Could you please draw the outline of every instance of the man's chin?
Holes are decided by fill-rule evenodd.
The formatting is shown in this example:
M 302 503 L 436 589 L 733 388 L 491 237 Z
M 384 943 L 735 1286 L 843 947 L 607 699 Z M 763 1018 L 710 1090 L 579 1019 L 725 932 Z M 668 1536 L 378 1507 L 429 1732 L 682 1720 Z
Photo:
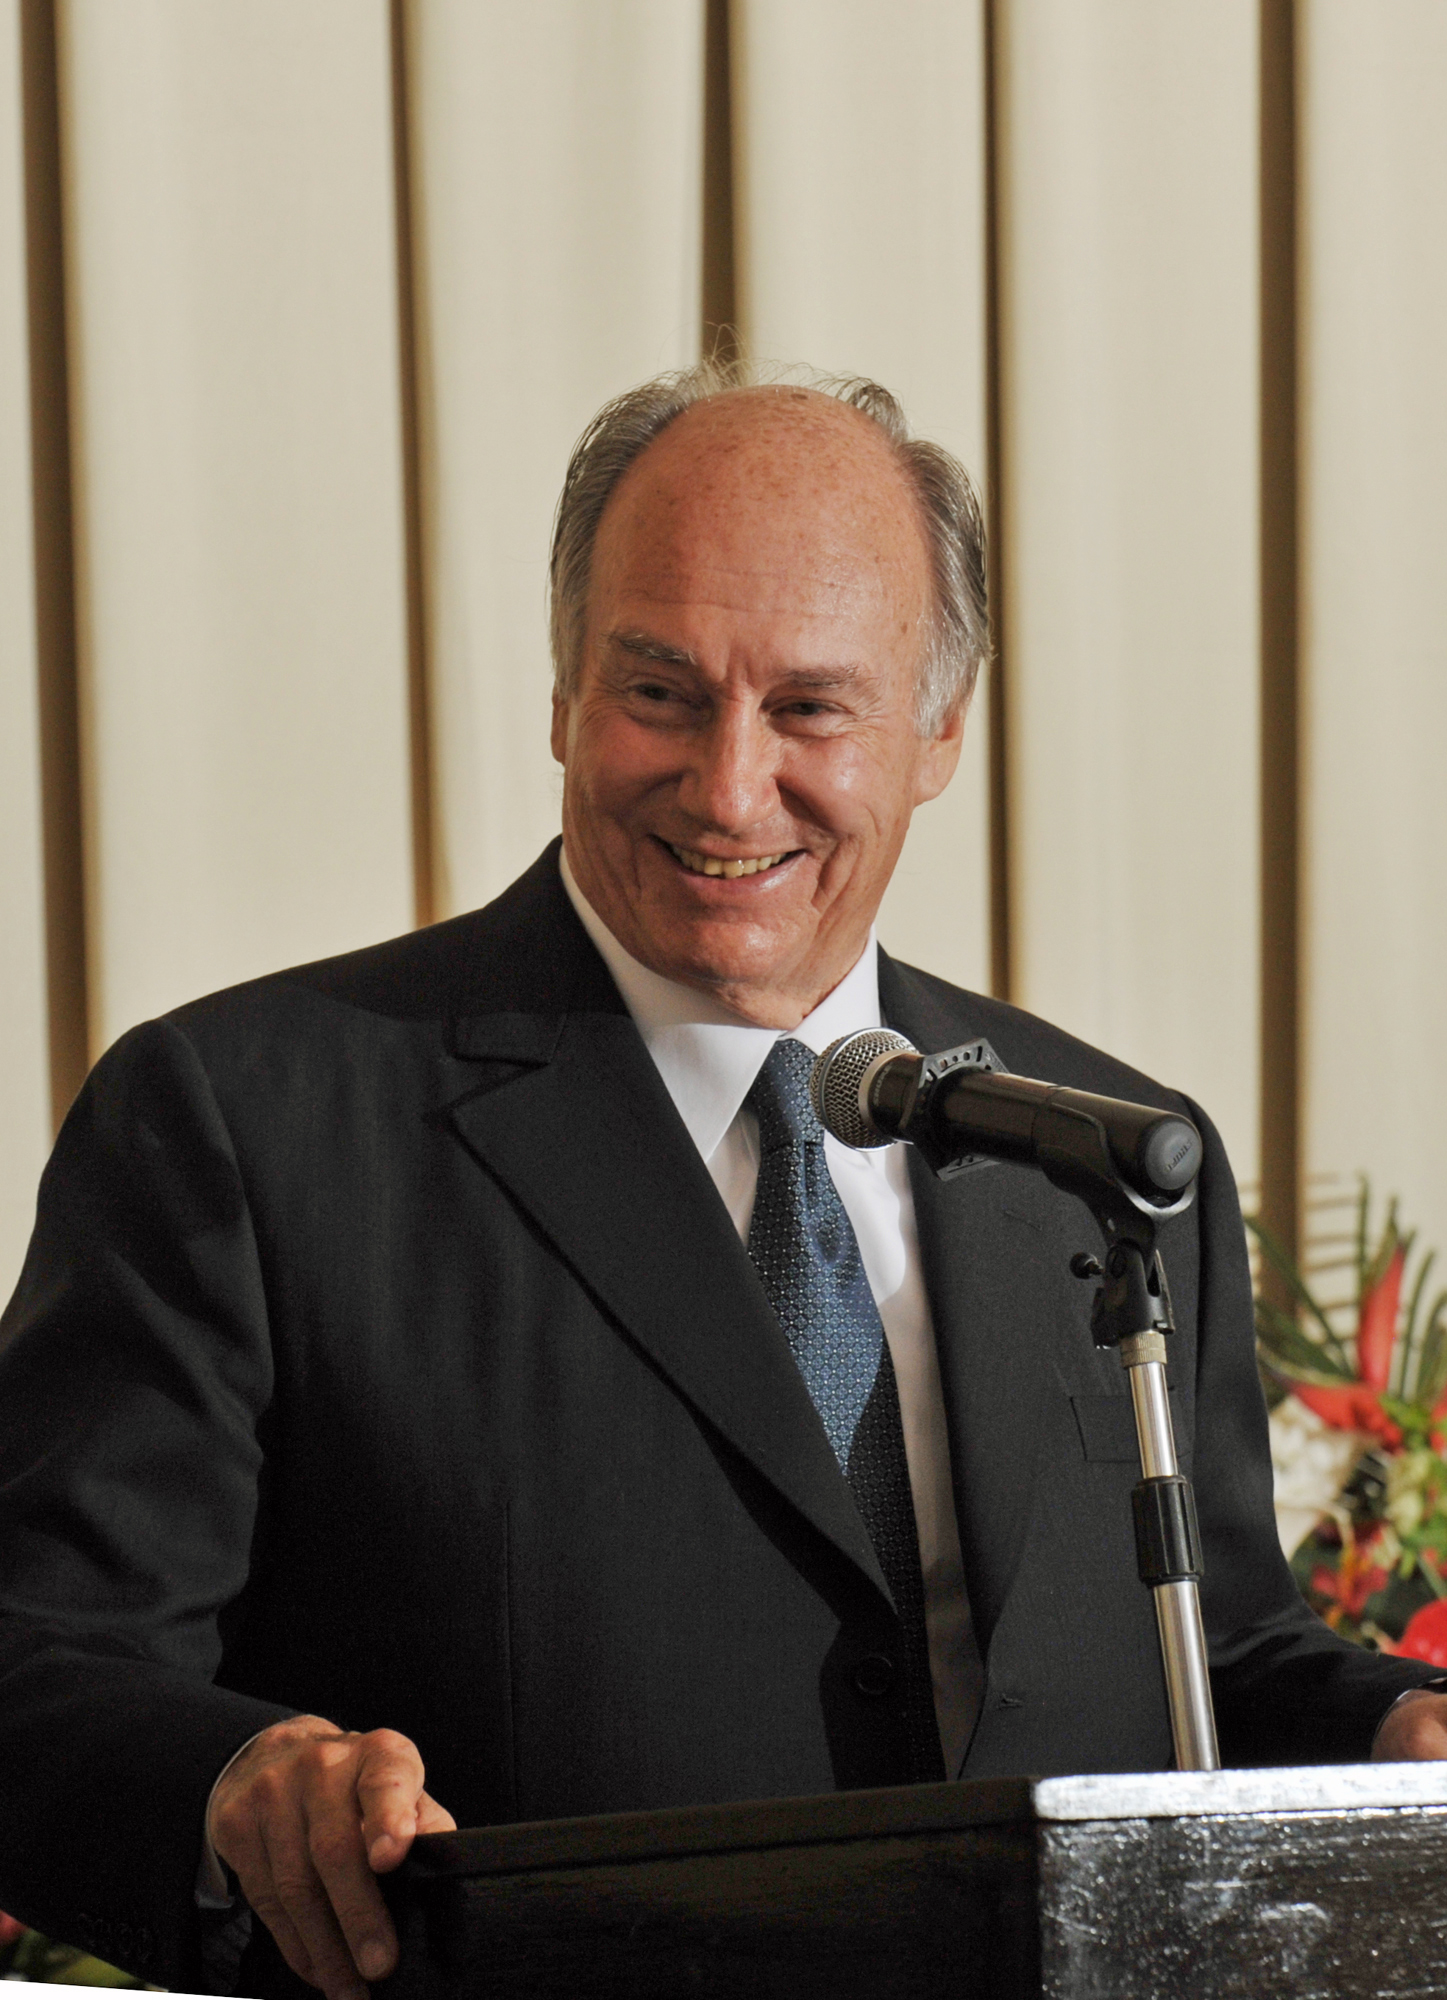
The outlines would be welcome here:
M 674 928 L 666 936 L 650 935 L 634 953 L 654 970 L 680 983 L 710 993 L 732 1009 L 750 1018 L 772 993 L 786 994 L 794 988 L 804 952 L 803 942 L 793 930 L 726 918 Z

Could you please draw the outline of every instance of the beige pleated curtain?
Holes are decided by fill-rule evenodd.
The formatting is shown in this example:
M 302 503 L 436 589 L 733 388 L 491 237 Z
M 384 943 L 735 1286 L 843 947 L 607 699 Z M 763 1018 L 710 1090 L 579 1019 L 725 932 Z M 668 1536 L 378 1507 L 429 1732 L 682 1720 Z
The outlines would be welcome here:
M 999 651 L 953 791 L 920 814 L 880 926 L 892 950 L 1044 1013 L 1202 1099 L 1288 1231 L 1310 1176 L 1367 1169 L 1447 1249 L 1447 859 L 1440 775 L 1447 750 L 1447 120 L 1447 9 L 1425 0 L 537 0 L 0 0 L 0 1292 L 18 1271 L 45 1149 L 86 1063 L 133 1023 L 214 986 L 381 937 L 496 894 L 556 829 L 543 600 L 549 518 L 571 441 L 609 393 L 695 356 L 727 325 L 758 356 L 880 376 L 981 478 L 994 529 Z

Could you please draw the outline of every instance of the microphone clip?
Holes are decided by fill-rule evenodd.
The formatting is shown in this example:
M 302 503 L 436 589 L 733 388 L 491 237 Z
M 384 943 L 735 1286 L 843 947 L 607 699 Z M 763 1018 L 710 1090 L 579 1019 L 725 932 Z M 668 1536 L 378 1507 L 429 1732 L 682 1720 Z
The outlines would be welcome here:
M 984 1071 L 1007 1075 L 1006 1066 L 988 1041 L 981 1038 L 922 1058 L 907 1119 L 911 1141 L 939 1180 L 950 1180 L 967 1171 L 996 1163 L 990 1154 L 957 1155 L 946 1132 L 936 1132 L 929 1118 L 929 1104 L 938 1083 L 962 1071 Z
M 1154 1249 L 1145 1249 L 1136 1241 L 1117 1241 L 1109 1246 L 1103 1268 L 1094 1258 L 1082 1256 L 1071 1259 L 1071 1268 L 1078 1277 L 1100 1276 L 1104 1281 L 1094 1295 L 1090 1325 L 1094 1346 L 1107 1350 L 1144 1333 L 1167 1335 L 1176 1330 L 1170 1294 L 1162 1259 Z

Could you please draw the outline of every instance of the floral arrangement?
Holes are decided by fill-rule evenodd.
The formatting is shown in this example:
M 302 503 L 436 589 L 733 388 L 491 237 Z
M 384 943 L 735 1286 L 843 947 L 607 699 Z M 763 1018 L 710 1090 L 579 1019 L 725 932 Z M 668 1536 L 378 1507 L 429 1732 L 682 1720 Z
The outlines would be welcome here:
M 45 1984 L 95 1986 L 136 1989 L 143 1984 L 133 1976 L 92 1957 L 75 1948 L 56 1943 L 28 1929 L 16 1919 L 0 1911 L 0 1981 L 33 1982 Z
M 1379 1231 L 1372 1232 L 1370 1189 L 1362 1179 L 1355 1200 L 1354 1227 L 1347 1233 L 1317 1237 L 1311 1279 L 1349 1277 L 1346 1295 L 1325 1302 L 1261 1221 L 1250 1221 L 1265 1267 L 1276 1273 L 1285 1304 L 1264 1293 L 1256 1303 L 1259 1360 L 1270 1402 L 1279 1530 L 1303 1595 L 1333 1628 L 1362 1645 L 1447 1666 L 1447 1289 L 1430 1292 L 1435 1252 L 1414 1258 L 1416 1233 L 1402 1231 L 1394 1198 Z

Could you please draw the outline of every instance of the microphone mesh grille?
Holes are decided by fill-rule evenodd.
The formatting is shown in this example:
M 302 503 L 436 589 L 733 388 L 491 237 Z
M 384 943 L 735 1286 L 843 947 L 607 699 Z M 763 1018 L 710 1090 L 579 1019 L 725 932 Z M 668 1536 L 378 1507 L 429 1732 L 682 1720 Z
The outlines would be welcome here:
M 825 1129 L 844 1144 L 860 1149 L 878 1148 L 893 1143 L 889 1135 L 880 1132 L 861 1107 L 860 1088 L 867 1071 L 879 1056 L 913 1051 L 913 1044 L 903 1035 L 883 1027 L 856 1031 L 833 1042 L 817 1060 L 810 1078 L 810 1092 L 815 1111 Z

